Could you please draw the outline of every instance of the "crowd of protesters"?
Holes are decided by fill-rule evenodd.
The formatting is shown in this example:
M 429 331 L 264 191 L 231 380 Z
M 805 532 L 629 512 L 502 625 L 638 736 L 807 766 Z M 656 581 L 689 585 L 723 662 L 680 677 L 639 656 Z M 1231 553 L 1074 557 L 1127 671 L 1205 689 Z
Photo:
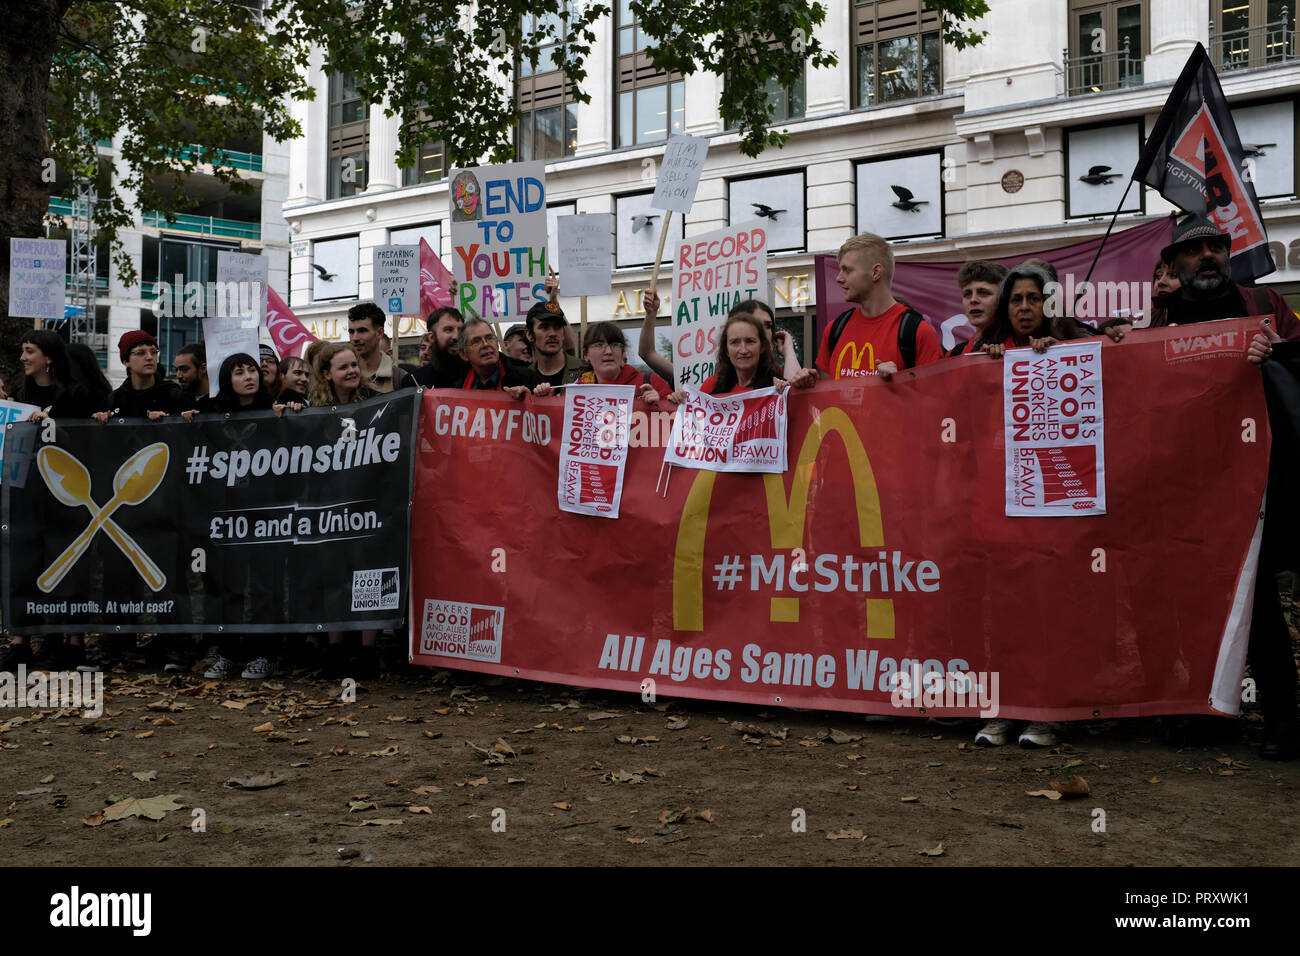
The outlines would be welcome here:
M 454 388 L 546 397 L 573 383 L 634 384 L 639 399 L 650 405 L 680 405 L 685 393 L 673 387 L 673 365 L 654 349 L 654 329 L 661 300 L 652 288 L 642 293 L 645 316 L 638 353 L 649 372 L 629 364 L 628 343 L 617 323 L 597 322 L 587 328 L 579 349 L 558 299 L 558 281 L 547 279 L 548 296 L 500 338 L 493 324 L 446 305 L 431 312 L 416 367 L 395 364 L 384 330 L 384 313 L 372 303 L 360 303 L 348 312 L 348 343 L 312 343 L 304 357 L 281 359 L 266 340 L 256 356 L 237 354 L 222 362 L 215 398 L 210 399 L 203 344 L 187 344 L 174 356 L 174 383 L 159 373 L 157 341 L 145 331 L 127 332 L 118 344 L 127 379 L 113 391 L 87 348 L 67 345 L 55 332 L 34 329 L 22 339 L 23 380 L 8 395 L 41 408 L 32 418 L 162 418 L 212 412 L 234 415 L 260 410 L 296 412 L 309 405 L 338 407 L 398 388 Z M 722 327 L 715 372 L 700 388 L 713 396 L 769 387 L 815 388 L 817 381 L 874 375 L 888 381 L 901 370 L 937 362 L 999 360 L 1008 349 L 1028 347 L 1042 353 L 1057 343 L 1103 334 L 1121 343 L 1134 327 L 1127 315 L 1091 325 L 1049 306 L 1057 276 L 1052 263 L 1035 258 L 1009 266 L 987 260 L 966 263 L 956 281 L 971 336 L 945 352 L 932 325 L 892 293 L 893 255 L 884 238 L 865 233 L 849 239 L 839 250 L 837 281 L 850 307 L 823 328 L 811 368 L 801 368 L 791 336 L 775 328 L 774 311 L 757 299 L 733 307 Z M 1176 225 L 1172 241 L 1153 268 L 1152 327 L 1267 314 L 1246 356 L 1253 364 L 1289 362 L 1300 372 L 1300 322 L 1276 291 L 1237 285 L 1229 277 L 1231 237 L 1203 217 L 1189 217 Z M 1296 668 L 1275 582 L 1276 574 L 1291 568 L 1277 521 L 1265 531 L 1249 650 L 1266 724 L 1263 756 L 1291 760 L 1300 748 L 1295 702 Z M 201 666 L 206 677 L 258 679 L 274 673 L 281 644 L 231 635 L 212 648 Z M 342 633 L 330 633 L 318 659 L 326 676 L 373 676 L 378 666 L 375 631 L 365 631 L 349 672 Z M 974 742 L 995 747 L 1016 739 L 1023 746 L 1055 746 L 1061 726 L 996 718 L 981 725 Z M 54 650 L 43 663 L 92 669 L 77 635 L 45 642 Z M 26 637 L 13 637 L 0 669 L 33 659 Z M 183 654 L 169 658 L 167 669 L 184 669 Z

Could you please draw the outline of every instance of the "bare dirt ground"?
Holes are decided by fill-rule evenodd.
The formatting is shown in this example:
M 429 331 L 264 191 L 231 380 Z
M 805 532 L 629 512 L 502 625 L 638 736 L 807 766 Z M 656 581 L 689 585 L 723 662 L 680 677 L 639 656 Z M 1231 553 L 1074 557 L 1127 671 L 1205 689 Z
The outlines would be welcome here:
M 339 685 L 289 676 L 263 682 L 216 682 L 139 670 L 106 675 L 107 712 L 95 721 L 52 710 L 0 711 L 0 858 L 11 864 L 126 866 L 253 865 L 791 865 L 1300 865 L 1300 762 L 1276 764 L 1257 759 L 1258 718 L 1244 718 L 1242 739 L 1225 745 L 1176 748 L 1162 743 L 1156 719 L 1072 725 L 1066 742 L 1053 750 L 979 749 L 970 743 L 976 727 L 947 728 L 914 719 L 875 725 L 849 714 L 776 710 L 661 697 L 654 705 L 632 696 L 446 672 L 391 677 L 359 686 L 354 702 L 341 702 Z M 117 819 L 122 799 L 166 796 L 176 809 Z M 1088 795 L 1055 800 L 1031 795 L 1080 776 Z M 234 789 L 228 781 L 246 779 L 263 789 Z

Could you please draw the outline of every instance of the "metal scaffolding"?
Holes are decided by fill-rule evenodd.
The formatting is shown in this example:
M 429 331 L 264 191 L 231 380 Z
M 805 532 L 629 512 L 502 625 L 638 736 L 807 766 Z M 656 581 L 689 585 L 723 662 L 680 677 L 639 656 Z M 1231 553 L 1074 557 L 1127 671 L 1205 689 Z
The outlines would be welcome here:
M 82 342 L 94 348 L 98 345 L 95 308 L 97 267 L 97 252 L 93 217 L 94 207 L 97 197 L 93 182 L 89 177 L 80 177 L 76 184 L 76 196 L 72 203 L 71 215 L 66 218 L 70 234 L 69 284 L 68 293 L 70 341 Z

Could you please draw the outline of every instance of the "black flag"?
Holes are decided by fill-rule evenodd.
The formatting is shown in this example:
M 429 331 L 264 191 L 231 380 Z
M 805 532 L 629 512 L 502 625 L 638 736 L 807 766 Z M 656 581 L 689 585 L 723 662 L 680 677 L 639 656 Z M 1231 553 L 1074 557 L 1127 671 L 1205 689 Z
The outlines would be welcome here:
M 1151 132 L 1132 178 L 1151 186 L 1172 203 L 1187 212 L 1202 213 L 1232 237 L 1231 268 L 1233 280 L 1244 283 L 1277 270 L 1267 246 L 1267 236 L 1253 184 L 1253 165 L 1247 162 L 1221 86 L 1205 48 L 1199 43 L 1185 66 Z

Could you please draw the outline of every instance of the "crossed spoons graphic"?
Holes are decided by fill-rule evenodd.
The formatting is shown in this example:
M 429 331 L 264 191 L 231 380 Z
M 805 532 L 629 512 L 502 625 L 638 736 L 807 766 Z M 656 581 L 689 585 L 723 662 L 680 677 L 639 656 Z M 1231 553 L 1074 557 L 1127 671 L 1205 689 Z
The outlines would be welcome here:
M 57 586 L 88 548 L 95 534 L 102 528 L 156 593 L 165 586 L 166 576 L 133 538 L 111 519 L 113 514 L 121 505 L 137 505 L 148 499 L 159 486 L 165 476 L 169 459 L 168 446 L 162 443 L 154 443 L 134 453 L 119 467 L 113 479 L 114 495 L 101 509 L 91 497 L 91 479 L 88 469 L 73 455 L 56 446 L 45 446 L 37 454 L 38 469 L 49 490 L 63 504 L 71 507 L 85 506 L 93 518 L 88 526 L 40 576 L 36 582 L 41 591 L 50 592 Z

